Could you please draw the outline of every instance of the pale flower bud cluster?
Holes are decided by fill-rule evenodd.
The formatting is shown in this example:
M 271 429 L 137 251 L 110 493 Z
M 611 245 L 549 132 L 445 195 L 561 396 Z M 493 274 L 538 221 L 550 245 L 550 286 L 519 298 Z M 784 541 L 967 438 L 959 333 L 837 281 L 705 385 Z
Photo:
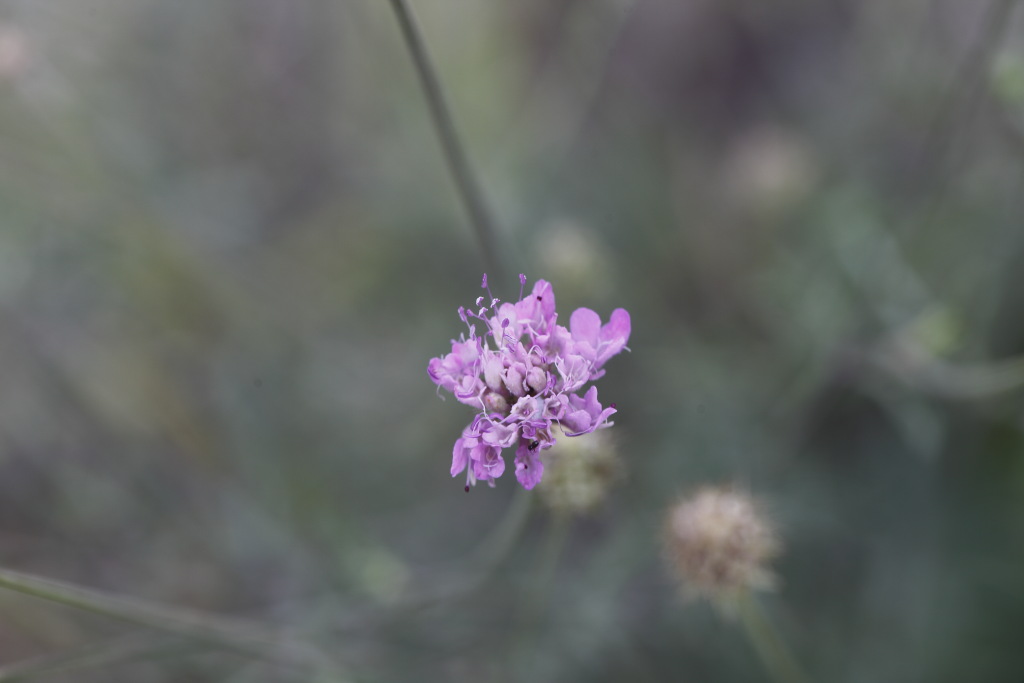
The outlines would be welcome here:
M 610 487 L 622 477 L 623 469 L 612 439 L 607 430 L 599 430 L 587 435 L 568 440 L 559 440 L 546 455 L 546 476 L 537 490 L 548 507 L 558 512 L 573 514 L 586 514 L 598 506 L 605 498 Z

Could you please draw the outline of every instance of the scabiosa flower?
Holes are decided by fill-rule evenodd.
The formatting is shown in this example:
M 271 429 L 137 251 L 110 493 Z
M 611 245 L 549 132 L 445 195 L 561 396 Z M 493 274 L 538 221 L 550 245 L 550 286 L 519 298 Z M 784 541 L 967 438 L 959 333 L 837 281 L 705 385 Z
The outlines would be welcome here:
M 669 567 L 683 583 L 684 594 L 708 597 L 728 612 L 741 596 L 751 590 L 772 588 L 774 577 L 767 568 L 767 562 L 778 554 L 780 545 L 774 528 L 748 496 L 732 490 L 707 487 L 690 497 L 683 499 L 669 509 L 664 526 L 664 548 Z
M 466 471 L 466 490 L 480 480 L 492 485 L 505 471 L 504 449 L 515 447 L 514 466 L 517 479 L 524 488 L 531 489 L 542 479 L 544 466 L 538 454 L 556 443 L 556 426 L 568 437 L 583 435 L 613 424 L 607 419 L 616 412 L 615 403 L 605 409 L 597 399 L 597 387 L 591 386 L 581 395 L 586 385 L 604 375 L 603 364 L 626 347 L 631 330 L 629 313 L 623 309 L 613 311 L 608 323 L 602 324 L 599 314 L 582 307 L 571 314 L 568 328 L 558 324 L 553 290 L 549 282 L 538 280 L 527 297 L 522 296 L 527 277 L 520 275 L 520 298 L 514 305 L 492 297 L 484 274 L 482 285 L 489 297 L 478 297 L 474 311 L 459 307 L 459 316 L 469 330 L 451 343 L 451 353 L 431 360 L 428 365 L 429 378 L 439 387 L 451 392 L 457 400 L 479 411 L 453 446 L 452 477 Z

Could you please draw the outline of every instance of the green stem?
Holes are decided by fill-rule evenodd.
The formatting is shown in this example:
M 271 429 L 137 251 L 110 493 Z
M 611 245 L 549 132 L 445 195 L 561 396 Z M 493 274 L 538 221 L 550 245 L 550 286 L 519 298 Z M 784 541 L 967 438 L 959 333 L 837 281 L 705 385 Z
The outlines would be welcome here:
M 551 518 L 535 569 L 527 584 L 527 593 L 519 604 L 513 626 L 515 630 L 508 642 L 506 676 L 499 680 L 531 680 L 535 673 L 530 669 L 537 661 L 533 654 L 538 635 L 536 629 L 544 615 L 553 584 L 556 570 L 567 538 L 570 525 L 570 516 L 565 513 L 556 513 Z
M 94 643 L 52 655 L 41 656 L 0 667 L 0 683 L 12 683 L 60 673 L 76 672 L 91 668 L 97 668 L 124 662 L 185 654 L 197 651 L 195 645 L 174 637 L 169 641 L 165 635 L 158 638 L 148 635 L 143 637 L 132 636 L 98 644 Z
M 755 596 L 750 592 L 740 598 L 739 609 L 739 616 L 745 632 L 764 667 L 777 683 L 809 683 L 809 679 L 772 624 Z
M 362 629 L 370 621 L 377 625 L 406 622 L 417 611 L 444 605 L 450 609 L 455 601 L 468 599 L 485 584 L 513 550 L 524 529 L 530 516 L 532 497 L 528 491 L 520 488 L 514 495 L 503 517 L 473 551 L 453 565 L 438 571 L 438 575 L 424 580 L 429 589 L 420 590 L 384 610 L 378 610 L 373 614 L 354 618 L 351 623 Z
M 1019 0 L 993 0 L 986 9 L 978 37 L 972 44 L 949 88 L 944 100 L 937 107 L 937 113 L 926 135 L 921 169 L 936 169 L 936 180 L 921 211 L 921 217 L 909 226 L 910 236 L 927 234 L 927 229 L 938 215 L 943 204 L 949 194 L 948 187 L 952 180 L 951 156 L 957 141 L 955 133 L 967 127 L 984 98 L 980 96 L 984 90 L 993 56 L 997 53 L 1012 25 L 1011 16 Z
M 917 390 L 951 399 L 966 400 L 980 400 L 1019 390 L 1024 387 L 1024 355 L 969 365 L 956 365 L 937 358 L 920 343 L 905 335 L 896 339 L 894 344 L 882 348 L 869 358 L 880 369 L 908 383 Z
M 502 519 L 494 528 L 472 554 L 471 566 L 477 567 L 484 573 L 488 573 L 499 564 L 511 551 L 522 532 L 529 517 L 533 496 L 523 488 L 517 486 L 517 490 Z
M 425 94 L 432 119 L 449 169 L 460 197 L 479 242 L 485 266 L 495 278 L 501 279 L 504 275 L 495 247 L 495 229 L 480 188 L 464 151 L 437 75 L 429 58 L 421 34 L 405 0 L 391 0 L 390 2 Z
M 538 602 L 543 603 L 550 592 L 556 570 L 567 539 L 571 518 L 567 512 L 555 512 L 552 517 L 545 544 L 541 553 L 534 596 Z
M 556 570 L 567 539 L 571 519 L 569 513 L 557 512 L 552 516 L 545 540 L 539 556 L 535 574 L 529 584 L 531 590 L 524 604 L 521 622 L 525 639 L 529 640 L 530 630 L 538 624 L 543 616 L 554 581 Z
M 221 647 L 278 663 L 321 672 L 336 672 L 337 668 L 328 657 L 309 645 L 263 629 L 249 623 L 176 608 L 110 594 L 63 582 L 0 568 L 0 587 L 56 603 L 142 626 L 221 646 Z

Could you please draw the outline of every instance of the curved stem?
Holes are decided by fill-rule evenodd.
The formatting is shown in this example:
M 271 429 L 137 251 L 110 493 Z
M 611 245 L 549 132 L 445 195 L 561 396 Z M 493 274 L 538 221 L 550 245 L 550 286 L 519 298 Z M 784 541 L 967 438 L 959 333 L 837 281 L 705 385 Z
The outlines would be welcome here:
M 382 610 L 378 610 L 375 614 L 353 617 L 350 622 L 351 628 L 364 628 L 369 619 L 378 624 L 402 622 L 415 612 L 444 604 L 451 606 L 453 601 L 467 599 L 481 589 L 515 548 L 529 520 L 533 498 L 528 491 L 518 488 L 502 518 L 474 550 L 451 566 L 436 570 L 439 575 L 426 581 L 427 589 L 422 589 Z
M 745 632 L 763 665 L 777 683 L 809 683 L 809 679 L 772 624 L 754 594 L 747 593 L 739 600 L 739 616 Z
M 496 250 L 494 225 L 486 206 L 482 193 L 464 151 L 438 78 L 427 53 L 421 34 L 405 0 L 389 0 L 416 69 L 445 158 L 459 195 L 478 239 L 486 269 L 499 279 L 504 275 Z
M 934 356 L 920 343 L 905 335 L 897 338 L 890 344 L 881 348 L 867 358 L 879 369 L 902 380 L 917 390 L 951 399 L 968 400 L 984 399 L 1019 390 L 1024 387 L 1024 356 L 1017 356 L 981 363 L 958 365 L 947 362 Z

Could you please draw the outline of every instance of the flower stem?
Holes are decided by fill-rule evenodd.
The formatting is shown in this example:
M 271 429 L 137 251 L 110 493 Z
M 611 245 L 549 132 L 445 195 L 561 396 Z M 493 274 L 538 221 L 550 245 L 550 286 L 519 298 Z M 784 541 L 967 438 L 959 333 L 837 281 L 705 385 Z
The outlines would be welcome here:
M 435 70 L 428 56 L 422 37 L 406 0 L 389 0 L 417 72 L 446 161 L 463 205 L 478 239 L 486 269 L 500 280 L 503 276 L 495 245 L 495 228 L 481 191 L 465 153 Z
M 551 590 L 558 564 L 567 540 L 571 518 L 567 512 L 554 512 L 539 560 L 536 580 L 528 614 L 531 620 L 539 619 Z
M 142 626 L 175 634 L 278 663 L 318 672 L 337 672 L 337 668 L 327 656 L 309 645 L 263 629 L 249 623 L 114 595 L 63 582 L 0 568 L 0 587 L 60 604 Z
M 559 512 L 552 515 L 539 555 L 534 577 L 529 582 L 529 591 L 521 604 L 517 622 L 519 630 L 518 637 L 510 639 L 509 662 L 510 672 L 515 665 L 528 667 L 536 664 L 536 657 L 531 657 L 528 653 L 533 652 L 539 635 L 537 631 L 545 613 L 553 587 L 556 570 L 567 540 L 571 519 L 570 514 Z M 525 673 L 527 678 L 533 677 L 533 671 Z
M 518 487 L 502 519 L 472 554 L 471 563 L 486 573 L 492 570 L 504 560 L 512 550 L 520 536 L 530 515 L 532 497 L 530 493 L 524 489 Z
M 47 655 L 0 666 L 0 683 L 10 683 L 61 674 L 65 674 L 132 661 L 186 655 L 202 651 L 193 643 L 174 637 L 162 636 L 155 638 L 151 635 L 140 636 L 134 635 L 102 643 L 93 643 L 52 655 Z
M 992 0 L 982 15 L 982 26 L 976 39 L 970 46 L 949 87 L 943 101 L 936 106 L 937 113 L 926 132 L 919 168 L 934 174 L 933 186 L 915 221 L 905 228 L 911 237 L 928 234 L 927 229 L 940 214 L 940 210 L 950 195 L 949 187 L 953 179 L 955 159 L 951 158 L 961 137 L 985 99 L 982 95 L 988 80 L 993 56 L 997 54 L 1013 25 L 1010 20 L 1019 0 Z
M 809 683 L 810 679 L 803 671 L 795 658 L 772 624 L 755 596 L 748 592 L 739 601 L 739 616 L 745 632 L 764 667 L 777 683 Z

